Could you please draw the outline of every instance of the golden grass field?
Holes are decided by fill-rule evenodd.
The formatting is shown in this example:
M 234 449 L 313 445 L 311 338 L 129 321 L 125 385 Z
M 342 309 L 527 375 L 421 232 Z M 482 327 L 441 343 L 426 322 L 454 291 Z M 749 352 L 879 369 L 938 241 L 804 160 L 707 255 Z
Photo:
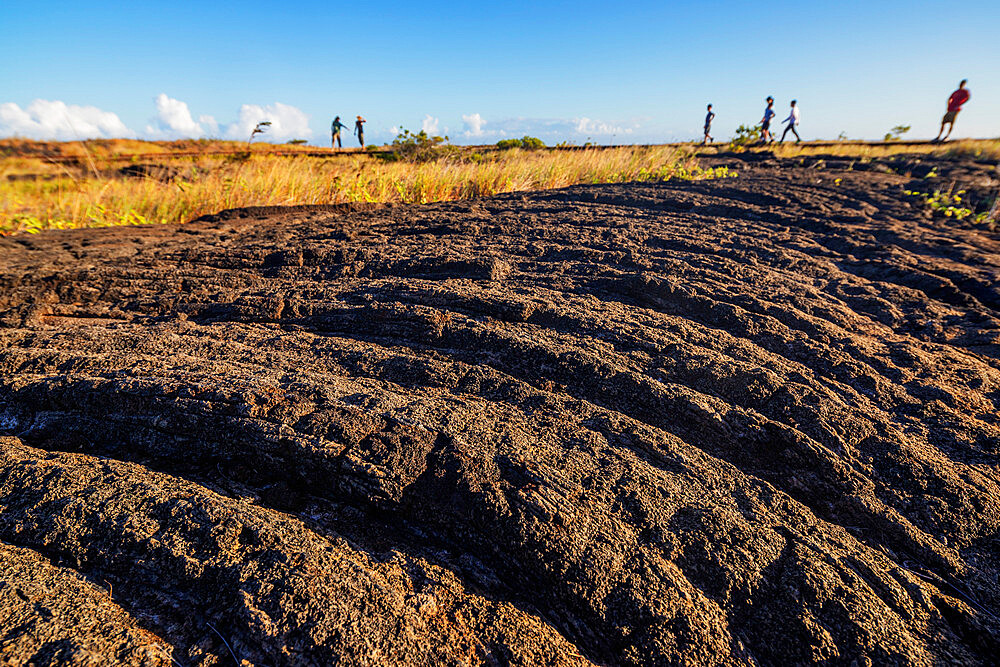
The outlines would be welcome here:
M 726 142 L 705 148 L 696 145 L 602 148 L 567 151 L 533 150 L 478 151 L 473 148 L 450 151 L 447 159 L 424 162 L 387 161 L 363 152 L 328 153 L 315 147 L 259 144 L 249 151 L 244 143 L 209 141 L 146 142 L 129 140 L 47 143 L 10 139 L 0 141 L 0 234 L 34 233 L 41 230 L 123 225 L 180 223 L 225 209 L 241 207 L 371 202 L 423 203 L 591 183 L 710 178 L 734 175 L 726 169 L 701 169 L 697 156 L 728 150 Z M 958 152 L 1000 159 L 1000 141 L 955 142 L 938 147 L 900 145 L 884 146 L 846 143 L 833 146 L 788 145 L 767 147 L 781 157 L 815 154 L 851 155 L 865 160 L 898 153 Z M 123 166 L 137 163 L 169 166 L 173 178 L 125 177 L 119 171 Z M 54 162 L 60 156 L 78 156 L 77 163 Z M 236 155 L 212 155 L 220 151 L 246 151 Z M 171 153 L 196 153 L 172 158 Z M 273 151 L 303 153 L 275 155 Z

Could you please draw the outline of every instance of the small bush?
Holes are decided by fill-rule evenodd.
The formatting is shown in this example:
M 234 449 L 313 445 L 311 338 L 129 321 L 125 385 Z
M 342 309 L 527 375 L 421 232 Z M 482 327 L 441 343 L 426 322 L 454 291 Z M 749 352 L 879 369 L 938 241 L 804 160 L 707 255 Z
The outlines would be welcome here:
M 742 147 L 762 141 L 762 131 L 760 126 L 756 125 L 751 126 L 741 125 L 737 128 L 735 135 L 729 140 L 732 147 Z
M 545 143 L 540 139 L 536 137 L 531 137 L 527 135 L 519 139 L 505 139 L 497 142 L 497 148 L 504 149 L 519 148 L 528 150 L 537 149 L 545 147 Z
M 413 162 L 425 162 L 438 160 L 449 157 L 454 157 L 460 149 L 447 143 L 449 137 L 431 136 L 422 130 L 418 133 L 413 133 L 404 128 L 391 143 L 391 155 L 386 156 L 390 161 L 401 160 Z
M 896 141 L 900 140 L 901 136 L 906 133 L 912 128 L 908 125 L 897 125 L 884 135 L 884 141 Z

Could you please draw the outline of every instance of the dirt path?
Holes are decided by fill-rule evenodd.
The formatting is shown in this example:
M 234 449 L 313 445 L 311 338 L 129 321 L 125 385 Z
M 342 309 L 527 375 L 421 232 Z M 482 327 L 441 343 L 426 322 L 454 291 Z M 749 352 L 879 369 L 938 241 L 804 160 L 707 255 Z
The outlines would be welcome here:
M 0 240 L 0 646 L 9 664 L 288 664 L 895 664 L 987 663 L 1000 653 L 1000 242 L 998 235 L 927 215 L 901 194 L 912 178 L 835 160 L 786 163 L 766 159 L 739 165 L 740 177 L 709 182 L 598 186 L 417 207 L 234 211 L 185 226 L 61 232 Z M 941 161 L 938 176 L 987 190 L 998 185 L 985 165 Z

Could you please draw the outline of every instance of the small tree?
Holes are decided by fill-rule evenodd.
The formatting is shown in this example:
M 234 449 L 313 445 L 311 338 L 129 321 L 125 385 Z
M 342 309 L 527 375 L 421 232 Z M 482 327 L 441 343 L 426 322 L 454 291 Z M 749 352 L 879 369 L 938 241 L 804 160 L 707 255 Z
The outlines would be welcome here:
M 898 141 L 902 135 L 906 133 L 911 129 L 911 125 L 896 125 L 889 132 L 885 134 L 884 139 L 886 141 Z
M 422 162 L 436 160 L 454 155 L 459 149 L 454 146 L 448 145 L 448 136 L 430 136 L 424 129 L 417 133 L 413 133 L 403 128 L 392 143 L 392 159 L 399 159 L 416 162 Z
M 748 126 L 744 125 L 740 125 L 737 129 L 735 134 L 730 141 L 731 146 L 736 147 L 741 147 L 760 142 L 762 138 L 762 128 L 758 125 Z
M 263 134 L 266 130 L 272 123 L 266 120 L 258 123 L 253 130 L 248 140 L 248 148 L 254 137 L 258 134 Z

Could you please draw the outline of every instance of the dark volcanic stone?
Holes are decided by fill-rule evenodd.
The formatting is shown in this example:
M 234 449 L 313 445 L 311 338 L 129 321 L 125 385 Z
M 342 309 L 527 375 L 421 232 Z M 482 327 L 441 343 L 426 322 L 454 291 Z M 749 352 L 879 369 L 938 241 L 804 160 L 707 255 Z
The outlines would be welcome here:
M 0 646 L 10 664 L 279 664 L 898 664 L 989 663 L 999 655 L 1000 493 L 1000 243 L 995 235 L 927 218 L 902 192 L 904 175 L 802 167 L 772 159 L 731 180 L 581 187 L 413 208 L 250 210 L 175 227 L 54 232 L 0 240 Z

